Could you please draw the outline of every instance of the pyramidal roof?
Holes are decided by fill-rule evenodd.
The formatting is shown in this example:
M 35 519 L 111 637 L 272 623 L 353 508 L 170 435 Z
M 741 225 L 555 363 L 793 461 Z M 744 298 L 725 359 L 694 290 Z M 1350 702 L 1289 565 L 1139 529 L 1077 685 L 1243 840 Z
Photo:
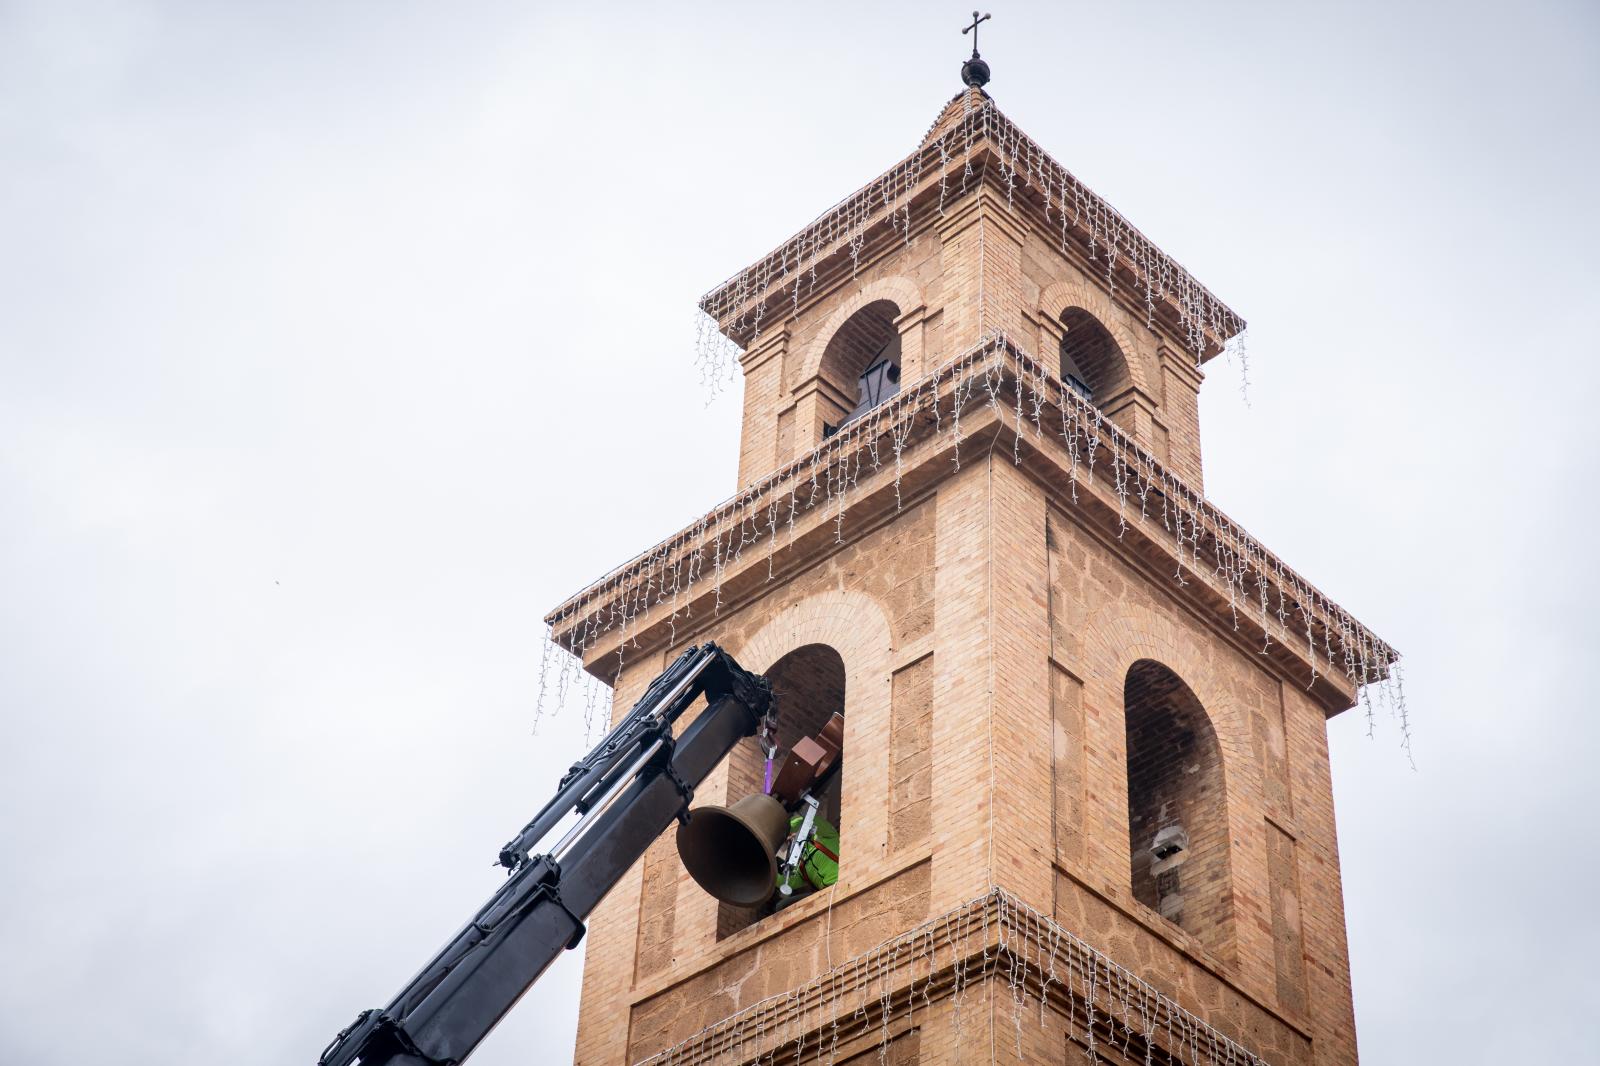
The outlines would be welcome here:
M 986 106 L 993 106 L 992 98 L 979 87 L 969 86 L 950 100 L 936 118 L 921 142 L 921 147 L 926 147 L 936 138 L 951 131 L 975 111 L 979 111 Z
M 782 320 L 786 302 L 795 313 L 812 293 L 826 292 L 842 275 L 852 275 L 876 248 L 898 238 L 907 241 L 929 214 L 943 214 L 946 205 L 985 182 L 1005 195 L 1011 209 L 1029 217 L 1035 228 L 1056 235 L 1063 254 L 1072 252 L 1092 262 L 1113 291 L 1138 298 L 1152 327 L 1159 323 L 1198 360 L 1210 359 L 1245 328 L 1245 321 L 1007 118 L 981 88 L 967 87 L 944 106 L 915 150 L 864 187 L 820 215 L 805 228 L 707 294 L 699 305 L 733 342 L 747 348 L 760 334 L 763 320 Z

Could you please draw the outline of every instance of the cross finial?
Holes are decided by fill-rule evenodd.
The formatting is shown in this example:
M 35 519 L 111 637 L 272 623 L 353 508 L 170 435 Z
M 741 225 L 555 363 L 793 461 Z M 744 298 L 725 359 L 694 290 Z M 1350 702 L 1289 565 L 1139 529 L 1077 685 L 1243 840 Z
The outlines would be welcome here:
M 977 31 L 981 22 L 991 19 L 991 14 L 985 13 L 980 16 L 979 11 L 973 10 L 973 23 L 962 30 L 963 36 L 970 31 L 973 35 L 973 48 L 972 59 L 979 59 L 979 54 L 977 45 L 978 39 Z
M 991 74 L 988 64 L 980 58 L 977 46 L 977 33 L 979 25 L 991 17 L 988 13 L 981 14 L 976 9 L 973 13 L 973 22 L 962 30 L 964 35 L 970 31 L 973 35 L 973 49 L 971 58 L 963 64 L 961 71 L 962 82 L 970 87 L 980 89 L 990 80 Z

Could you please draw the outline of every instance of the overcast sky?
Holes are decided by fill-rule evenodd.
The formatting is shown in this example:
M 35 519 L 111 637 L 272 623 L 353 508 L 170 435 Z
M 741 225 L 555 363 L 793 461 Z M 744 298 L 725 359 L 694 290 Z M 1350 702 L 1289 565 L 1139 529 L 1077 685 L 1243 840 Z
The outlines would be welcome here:
M 489 862 L 581 749 L 581 705 L 531 732 L 542 614 L 570 592 L 703 512 L 734 487 L 738 395 L 706 407 L 693 362 L 694 299 L 909 151 L 958 84 L 964 10 L 919 4 L 700 5 L 0 3 L 0 1059 L 23 1064 L 307 1063 L 360 1008 L 381 1004 L 498 883 Z M 1417 771 L 1388 723 L 1369 741 L 1358 712 L 1330 723 L 1361 1051 L 1367 1063 L 1568 1061 L 1592 1047 L 1600 930 L 1595 914 L 1596 621 L 1597 346 L 1600 11 L 1591 3 L 1121 3 L 1008 4 L 982 30 L 999 106 L 1251 322 L 1248 407 L 1235 368 L 1214 362 L 1203 395 L 1207 489 L 1219 505 L 1404 652 Z M 577 958 L 555 967 L 478 1054 L 482 1066 L 560 1060 L 576 1026 Z

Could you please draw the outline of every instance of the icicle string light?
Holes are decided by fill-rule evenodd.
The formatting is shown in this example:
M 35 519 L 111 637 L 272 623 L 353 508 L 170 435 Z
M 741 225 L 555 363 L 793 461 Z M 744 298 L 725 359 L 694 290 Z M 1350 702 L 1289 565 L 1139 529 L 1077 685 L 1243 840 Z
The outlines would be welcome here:
M 1065 1034 L 1090 1063 L 1106 1062 L 1102 1048 L 1126 1062 L 1181 1063 L 1187 1066 L 1265 1066 L 1265 1061 L 1051 919 L 998 887 L 833 967 L 799 987 L 764 998 L 641 1061 L 640 1066 L 713 1066 L 757 1063 L 834 1064 L 842 1042 L 875 1041 L 882 1062 L 893 1040 L 944 1001 L 950 1001 L 954 1059 L 987 1057 L 995 1042 L 1007 1038 L 1021 1059 L 1028 1025 L 1047 1026 L 1052 1012 L 1064 1023 Z M 974 991 L 1009 997 L 1009 1034 L 1003 1034 L 998 1011 L 993 1012 L 987 1041 L 962 1034 L 961 1015 Z
M 976 418 L 991 414 L 1014 462 L 1022 463 L 1050 437 L 1065 450 L 1064 498 L 1080 508 L 1097 499 L 1109 509 L 1110 532 L 1122 539 L 1136 529 L 1175 555 L 1174 579 L 1182 586 L 1202 577 L 1224 599 L 1226 623 L 1246 638 L 1259 625 L 1262 654 L 1281 644 L 1310 663 L 1309 689 L 1322 675 L 1339 675 L 1360 690 L 1368 723 L 1375 723 L 1375 706 L 1384 706 L 1399 722 L 1403 744 L 1410 735 L 1394 650 L 1275 556 L 1056 376 L 1003 335 L 996 333 L 874 409 L 809 453 L 744 490 L 680 532 L 583 590 L 548 617 L 552 637 L 567 654 L 545 653 L 538 713 L 543 713 L 546 688 L 554 686 L 559 704 L 590 653 L 602 646 L 612 649 L 616 673 L 637 641 L 639 623 L 667 627 L 669 643 L 704 630 L 725 608 L 724 583 L 733 573 L 745 580 L 777 580 L 802 525 L 814 518 L 842 543 L 848 509 L 869 494 L 860 481 L 881 473 L 892 485 L 894 509 L 905 503 L 902 485 L 911 451 L 947 449 L 958 466 Z M 592 687 L 584 691 L 590 714 L 598 717 L 602 704 Z
M 964 93 L 962 113 L 943 129 L 937 121 L 919 148 L 861 190 L 832 207 L 774 251 L 724 282 L 701 300 L 695 357 L 704 381 L 715 390 L 733 379 L 739 343 L 750 344 L 761 337 L 763 321 L 777 308 L 797 316 L 809 296 L 827 291 L 830 282 L 847 271 L 854 278 L 880 235 L 911 243 L 915 224 L 944 216 L 950 200 L 988 179 L 1005 194 L 1008 207 L 1016 208 L 1020 189 L 1030 193 L 1032 209 L 1041 213 L 1064 255 L 1073 250 L 1101 263 L 1108 288 L 1115 294 L 1119 277 L 1129 278 L 1141 298 L 1147 325 L 1153 327 L 1165 307 L 1174 320 L 1181 343 L 1199 361 L 1220 348 L 1240 358 L 1242 382 L 1249 375 L 1243 343 L 1244 321 L 1123 216 L 1069 172 L 998 110 L 989 97 L 974 90 Z

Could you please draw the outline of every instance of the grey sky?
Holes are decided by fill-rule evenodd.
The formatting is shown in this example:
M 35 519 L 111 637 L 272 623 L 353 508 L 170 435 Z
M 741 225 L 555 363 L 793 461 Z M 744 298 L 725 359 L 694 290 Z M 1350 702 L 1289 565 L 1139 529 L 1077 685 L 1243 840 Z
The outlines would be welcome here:
M 737 397 L 706 407 L 691 361 L 694 298 L 907 152 L 956 88 L 964 10 L 905 5 L 566 6 L 543 4 L 80 4 L 0 2 L 0 958 L 0 1058 L 34 1064 L 306 1061 L 361 1007 L 380 1004 L 496 884 L 489 862 L 581 747 L 581 705 L 530 733 L 542 611 L 730 492 L 737 448 Z M 1000 7 L 983 35 L 1001 109 L 1251 321 L 1248 407 L 1235 368 L 1215 363 L 1202 398 L 1209 495 L 1405 653 L 1418 771 L 1410 771 L 1389 722 L 1368 742 L 1358 712 L 1331 723 L 1360 1044 L 1367 1063 L 1570 1059 L 1600 998 L 1593 821 L 1596 480 L 1596 173 L 1600 168 L 1600 15 L 1592 4 L 1144 3 Z M 575 1029 L 577 960 L 567 959 L 529 995 L 475 1063 L 561 1061 Z

